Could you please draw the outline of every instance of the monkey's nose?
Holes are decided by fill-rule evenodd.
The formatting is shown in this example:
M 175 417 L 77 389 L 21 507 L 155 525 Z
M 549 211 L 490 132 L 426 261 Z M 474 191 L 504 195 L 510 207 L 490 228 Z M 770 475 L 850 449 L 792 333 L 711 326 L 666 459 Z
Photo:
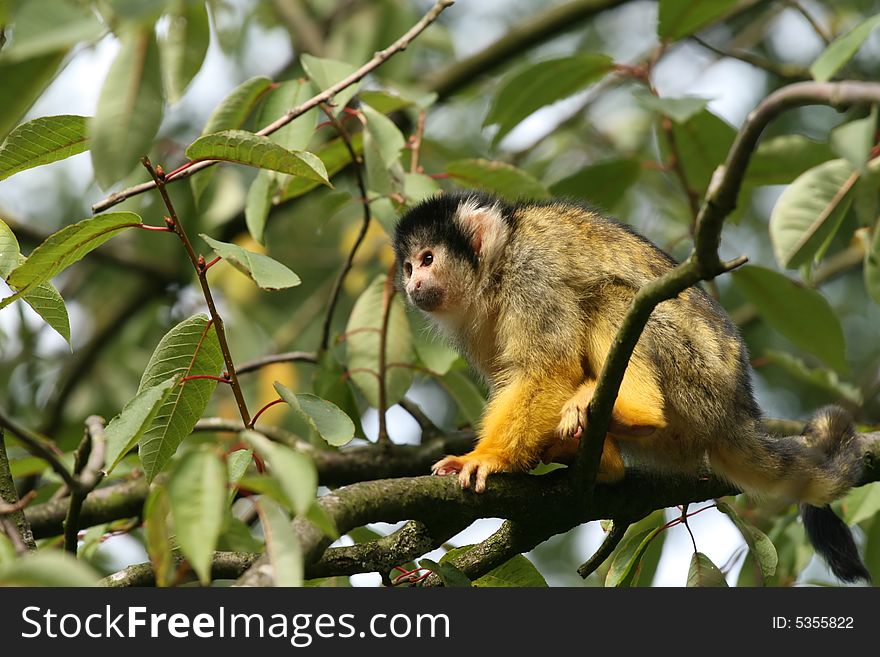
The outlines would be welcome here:
M 415 282 L 415 287 L 417 290 L 421 289 L 422 282 L 420 280 Z

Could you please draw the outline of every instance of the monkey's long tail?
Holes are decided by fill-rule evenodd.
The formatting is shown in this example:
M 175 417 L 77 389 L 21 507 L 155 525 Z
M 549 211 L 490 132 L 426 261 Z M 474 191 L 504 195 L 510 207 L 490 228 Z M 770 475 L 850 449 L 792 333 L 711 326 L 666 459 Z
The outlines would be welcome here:
M 820 476 L 829 488 L 828 493 L 836 498 L 842 495 L 861 478 L 861 455 L 856 438 L 855 426 L 848 412 L 837 406 L 829 406 L 821 409 L 812 417 L 804 432 L 808 442 L 824 456 L 823 471 Z M 820 506 L 802 503 L 800 510 L 806 533 L 816 552 L 824 558 L 833 573 L 840 579 L 847 582 L 854 582 L 861 579 L 871 583 L 871 575 L 861 559 L 850 529 L 827 504 Z
M 712 457 L 713 469 L 738 485 L 743 491 L 780 495 L 798 500 L 807 536 L 818 554 L 824 558 L 834 575 L 847 583 L 861 579 L 871 582 L 870 574 L 862 561 L 850 530 L 828 505 L 845 494 L 862 479 L 864 469 L 862 445 L 850 415 L 838 406 L 827 406 L 816 412 L 806 427 L 802 436 L 776 438 L 755 430 L 750 437 L 734 445 L 719 445 Z

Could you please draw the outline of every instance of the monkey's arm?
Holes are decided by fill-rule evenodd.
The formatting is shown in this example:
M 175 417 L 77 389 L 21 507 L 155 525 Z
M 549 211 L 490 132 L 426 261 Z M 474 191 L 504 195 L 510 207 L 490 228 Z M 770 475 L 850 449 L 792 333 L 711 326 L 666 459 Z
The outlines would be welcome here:
M 503 386 L 497 390 L 488 404 L 484 417 L 478 445 L 473 451 L 463 456 L 449 456 L 434 465 L 433 472 L 440 475 L 458 472 L 462 487 L 469 488 L 473 479 L 475 491 L 482 492 L 485 488 L 486 477 L 494 472 L 527 470 L 537 464 L 559 421 L 559 410 L 577 384 L 577 371 L 532 374 L 520 371 L 510 375 Z

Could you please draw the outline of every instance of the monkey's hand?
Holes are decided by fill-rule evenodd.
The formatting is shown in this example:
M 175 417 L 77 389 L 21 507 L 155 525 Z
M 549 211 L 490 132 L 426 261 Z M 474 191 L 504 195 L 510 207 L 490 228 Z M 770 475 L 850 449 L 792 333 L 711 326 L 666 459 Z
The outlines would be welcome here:
M 441 475 L 458 474 L 458 480 L 461 487 L 465 489 L 470 488 L 472 483 L 475 491 L 479 493 L 485 490 L 487 476 L 491 474 L 508 470 L 507 464 L 500 458 L 485 454 L 480 454 L 475 451 L 462 456 L 448 456 L 439 461 L 432 466 L 433 475 Z

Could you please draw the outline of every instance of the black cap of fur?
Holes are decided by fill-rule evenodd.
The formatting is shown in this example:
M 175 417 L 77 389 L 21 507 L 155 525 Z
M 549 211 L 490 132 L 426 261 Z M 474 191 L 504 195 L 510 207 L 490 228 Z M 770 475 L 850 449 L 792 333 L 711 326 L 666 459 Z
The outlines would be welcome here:
M 476 269 L 478 264 L 477 257 L 469 237 L 455 221 L 454 217 L 460 205 L 470 199 L 475 199 L 483 206 L 499 205 L 505 221 L 513 222 L 513 207 L 504 203 L 495 197 L 476 191 L 465 191 L 435 195 L 417 204 L 402 215 L 396 227 L 393 245 L 398 263 L 402 262 L 412 249 L 415 243 L 426 245 L 442 245 L 453 255 L 460 257 L 469 263 Z
M 861 559 L 849 527 L 839 518 L 829 506 L 817 507 L 802 503 L 800 510 L 806 533 L 816 552 L 824 558 L 834 575 L 845 582 L 854 582 L 861 579 L 871 583 L 871 576 Z

